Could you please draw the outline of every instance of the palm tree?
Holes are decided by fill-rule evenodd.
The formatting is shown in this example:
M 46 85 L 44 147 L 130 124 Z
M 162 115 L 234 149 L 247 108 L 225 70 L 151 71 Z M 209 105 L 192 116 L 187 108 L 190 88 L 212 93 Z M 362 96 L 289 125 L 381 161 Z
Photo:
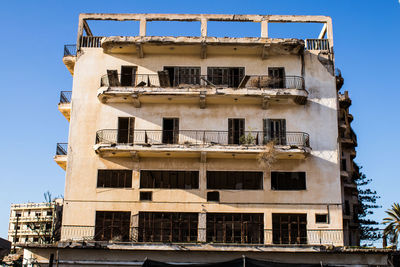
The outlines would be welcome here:
M 389 237 L 389 239 L 392 244 L 392 245 L 396 247 L 398 239 L 399 239 L 400 235 L 400 205 L 399 203 L 395 203 L 392 205 L 392 209 L 387 210 L 386 212 L 388 216 L 388 217 L 383 219 L 383 223 L 387 225 L 384 230 L 383 236 L 384 242 L 384 246 L 386 246 L 386 238 Z

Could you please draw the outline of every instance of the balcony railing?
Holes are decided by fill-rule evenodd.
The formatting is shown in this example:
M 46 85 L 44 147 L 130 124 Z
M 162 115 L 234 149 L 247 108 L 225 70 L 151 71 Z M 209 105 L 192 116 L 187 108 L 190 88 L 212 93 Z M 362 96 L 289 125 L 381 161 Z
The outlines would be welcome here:
M 211 87 L 220 88 L 242 88 L 265 89 L 296 89 L 303 90 L 305 89 L 305 85 L 303 77 L 297 76 L 273 77 L 266 75 L 246 75 L 242 76 L 204 75 L 182 75 L 170 78 L 166 72 L 159 72 L 159 74 L 126 74 L 128 75 L 119 74 L 115 71 L 101 77 L 101 86 L 108 87 L 171 87 L 184 88 L 188 87 L 197 88 L 213 88 Z
M 300 146 L 309 147 L 309 134 L 302 132 L 287 132 L 278 134 L 274 133 L 269 133 L 262 131 L 248 131 L 240 132 L 218 131 L 192 130 L 180 130 L 176 131 L 170 130 L 136 130 L 128 132 L 129 130 L 107 129 L 97 131 L 96 136 L 96 144 L 127 144 L 150 145 L 170 144 L 191 145 L 233 145 L 256 146 L 260 146 L 272 141 L 277 145 Z
M 181 228 L 174 226 L 171 231 L 171 227 L 144 229 L 137 227 L 132 227 L 124 229 L 119 227 L 110 227 L 106 228 L 93 226 L 66 225 L 61 228 L 62 236 L 62 240 L 89 241 L 105 241 L 116 242 L 139 243 L 199 243 L 198 236 L 198 231 L 208 231 L 205 229 L 198 229 L 194 231 L 185 228 Z M 223 239 L 222 237 L 206 236 L 210 240 L 217 240 L 212 243 L 225 244 L 249 244 L 302 245 L 343 245 L 345 236 L 347 232 L 342 229 L 309 229 L 305 230 L 299 234 L 283 235 L 278 232 L 271 229 L 264 229 L 261 233 L 261 237 L 245 239 Z
M 56 151 L 56 155 L 67 155 L 68 147 L 68 143 L 57 143 Z
M 62 104 L 67 104 L 71 102 L 71 99 L 72 91 L 61 91 L 60 95 L 60 99 L 59 103 Z
M 329 40 L 327 39 L 306 39 L 306 49 L 309 50 L 328 50 L 330 49 Z
M 68 45 L 64 45 L 64 57 L 67 56 L 76 56 L 76 54 L 77 48 L 75 44 L 72 44 Z
M 86 47 L 97 48 L 101 47 L 101 39 L 104 37 L 102 36 L 82 36 L 80 42 L 80 47 Z

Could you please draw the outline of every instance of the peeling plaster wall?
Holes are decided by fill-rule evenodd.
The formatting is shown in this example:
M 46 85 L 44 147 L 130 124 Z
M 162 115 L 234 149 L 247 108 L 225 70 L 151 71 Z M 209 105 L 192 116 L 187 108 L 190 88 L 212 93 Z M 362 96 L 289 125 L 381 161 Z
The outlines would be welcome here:
M 100 86 L 100 77 L 105 74 L 107 69 L 120 69 L 121 65 L 138 65 L 138 73 L 154 73 L 166 66 L 201 66 L 202 75 L 207 73 L 207 66 L 226 66 L 245 67 L 246 74 L 263 75 L 268 74 L 268 67 L 285 67 L 286 75 L 301 75 L 301 63 L 300 56 L 275 56 L 262 61 L 260 57 L 250 56 L 232 57 L 226 56 L 201 59 L 197 56 L 175 56 L 170 55 L 148 56 L 140 59 L 135 56 L 115 54 L 104 54 L 101 48 L 86 48 L 76 62 L 74 73 L 66 182 L 63 225 L 95 225 L 95 210 L 111 210 L 132 211 L 132 215 L 139 211 L 234 212 L 264 212 L 265 229 L 272 229 L 271 213 L 308 213 L 308 229 L 316 229 L 322 225 L 315 225 L 315 213 L 327 213 L 329 203 L 330 223 L 321 226 L 330 229 L 342 229 L 342 217 L 340 177 L 338 161 L 337 124 L 337 108 L 335 79 L 319 61 L 316 55 L 306 51 L 304 55 L 306 88 L 310 93 L 307 105 L 279 105 L 263 111 L 259 105 L 207 105 L 207 109 L 200 109 L 198 105 L 143 104 L 141 108 L 135 108 L 132 104 L 122 103 L 101 104 L 97 97 L 97 91 Z M 95 154 L 93 147 L 97 129 L 117 129 L 117 119 L 124 116 L 135 116 L 135 129 L 162 129 L 162 117 L 180 117 L 180 129 L 221 130 L 225 132 L 228 128 L 228 118 L 246 118 L 245 130 L 262 130 L 262 118 L 286 118 L 288 131 L 303 131 L 310 134 L 311 156 L 303 160 L 281 160 L 276 163 L 272 170 L 307 171 L 307 191 L 271 191 L 269 172 L 264 171 L 264 190 L 221 190 L 221 204 L 206 203 L 206 170 L 260 170 L 256 160 L 208 159 L 206 163 L 200 163 L 198 159 L 181 158 L 165 159 L 141 158 L 139 163 L 127 158 L 102 158 Z M 200 190 L 167 190 L 153 189 L 153 202 L 139 202 L 139 172 L 142 169 L 200 170 Z M 96 189 L 97 177 L 97 170 L 105 168 L 124 169 L 133 169 L 133 189 Z

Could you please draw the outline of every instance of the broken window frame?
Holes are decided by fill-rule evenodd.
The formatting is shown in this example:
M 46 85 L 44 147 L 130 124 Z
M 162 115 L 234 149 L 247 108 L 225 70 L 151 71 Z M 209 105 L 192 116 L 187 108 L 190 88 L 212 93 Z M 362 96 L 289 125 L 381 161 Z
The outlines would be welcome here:
M 130 223 L 131 211 L 96 211 L 95 224 L 95 231 L 94 240 L 99 241 L 130 241 Z
M 268 67 L 268 77 L 270 78 L 270 82 L 269 87 L 271 88 L 275 88 L 280 89 L 285 88 L 285 68 L 283 67 Z
M 297 172 L 279 171 L 272 171 L 270 172 L 271 182 L 271 190 L 278 191 L 293 191 L 306 190 L 307 188 L 307 182 L 306 184 L 307 179 L 306 172 L 300 172 L 302 171 Z
M 285 145 L 287 144 L 286 131 L 286 119 L 263 119 L 263 128 L 264 144 L 268 144 L 267 143 L 272 141 L 276 145 Z
M 206 174 L 207 185 L 207 189 L 214 190 L 263 190 L 264 173 L 259 171 L 207 171 Z
M 245 76 L 245 67 L 207 67 L 207 80 L 211 82 L 213 84 L 221 87 L 238 88 L 239 85 Z
M 228 118 L 228 144 L 240 145 L 240 141 L 242 136 L 245 136 L 245 119 L 243 118 Z
M 116 140 L 118 144 L 133 144 L 134 142 L 135 121 L 135 117 L 118 117 L 118 125 L 117 136 L 117 140 Z
M 165 117 L 166 118 L 162 118 L 162 143 L 165 144 L 178 144 L 179 142 L 179 118 L 173 117 L 175 118 L 171 118 Z M 172 129 L 166 129 L 167 123 L 167 121 L 171 121 L 172 123 Z
M 272 213 L 272 226 L 273 244 L 307 244 L 307 214 L 303 214 L 299 213 L 298 214 L 292 213 Z
M 168 71 L 168 75 L 170 80 L 170 85 L 173 87 L 178 87 L 186 85 L 200 85 L 201 79 L 201 67 L 191 66 L 164 66 L 163 69 L 164 71 Z
M 195 190 L 199 189 L 199 170 L 193 171 L 160 170 L 140 170 L 140 188 L 147 189 L 174 189 Z M 160 177 L 162 179 L 156 179 Z
M 132 188 L 132 170 L 120 169 L 100 169 L 98 170 L 97 179 L 97 188 Z
M 120 84 L 121 86 L 130 87 L 134 87 L 136 84 L 136 80 L 137 66 L 127 65 L 122 65 L 120 75 L 121 75 L 120 80 Z

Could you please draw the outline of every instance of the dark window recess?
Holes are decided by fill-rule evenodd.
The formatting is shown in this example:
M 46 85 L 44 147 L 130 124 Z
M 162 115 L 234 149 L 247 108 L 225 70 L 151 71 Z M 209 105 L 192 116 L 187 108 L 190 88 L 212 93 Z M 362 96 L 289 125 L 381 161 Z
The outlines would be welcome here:
M 232 214 L 226 213 L 207 213 L 206 238 L 207 242 L 237 243 L 247 243 L 260 244 L 264 243 L 263 218 L 263 214 L 246 214 L 236 213 Z
M 273 232 L 273 244 L 307 244 L 307 214 L 272 214 Z
M 347 171 L 347 168 L 346 159 L 342 159 L 341 162 L 341 168 L 343 171 Z
M 140 188 L 154 188 L 177 189 L 199 189 L 199 171 L 158 171 L 144 170 L 140 172 Z
M 33 238 L 33 242 L 38 242 L 39 240 L 39 238 L 35 237 Z
M 95 241 L 109 241 L 111 240 L 116 241 L 129 241 L 130 225 L 130 212 L 125 212 L 103 211 L 96 211 L 95 232 Z
M 46 223 L 45 228 L 45 230 L 50 230 L 52 227 L 51 223 Z
M 220 195 L 218 191 L 213 191 L 211 192 L 207 192 L 207 201 L 218 202 L 220 201 Z
M 271 81 L 270 83 L 270 87 L 273 88 L 285 88 L 285 72 L 284 68 L 280 67 L 275 67 L 271 68 L 268 68 L 268 76 L 269 76 Z
M 326 214 L 316 214 L 315 218 L 315 222 L 318 223 L 328 223 L 328 215 Z
M 200 67 L 164 67 L 164 71 L 168 72 L 169 79 L 170 81 L 170 85 L 174 87 L 181 86 L 188 84 L 193 85 L 200 85 Z
M 345 215 L 350 215 L 350 204 L 348 200 L 345 200 L 345 201 L 344 205 L 345 203 L 344 210 Z
M 97 187 L 99 188 L 103 187 L 112 188 L 131 188 L 132 186 L 132 171 L 130 170 L 98 170 L 98 174 Z
M 215 85 L 220 86 L 224 86 L 228 87 L 237 88 L 244 77 L 244 68 L 242 67 L 208 67 L 207 70 L 207 80 L 214 84 Z
M 135 118 L 133 117 L 119 117 L 118 120 L 118 132 L 117 143 L 122 143 L 126 144 L 130 143 L 134 143 L 134 130 Z
M 305 190 L 306 188 L 306 173 L 304 172 L 271 172 L 271 189 L 274 190 Z
M 121 66 L 121 86 L 135 86 L 136 74 L 137 67 L 135 66 Z
M 53 214 L 53 212 L 51 211 L 47 211 L 47 216 L 52 216 Z
M 196 242 L 198 233 L 198 213 L 184 213 L 162 212 L 139 212 L 139 225 L 138 234 L 139 242 Z
M 21 217 L 22 213 L 21 212 L 17 212 L 15 216 L 17 217 Z
M 162 140 L 163 144 L 177 144 L 179 141 L 179 119 L 177 118 L 163 118 L 163 123 Z
M 358 206 L 357 204 L 353 204 L 353 215 L 352 213 L 353 217 L 353 222 L 357 223 L 358 221 Z
M 221 189 L 246 190 L 250 190 L 263 189 L 263 172 L 256 172 L 234 171 L 207 171 L 207 189 Z
M 152 192 L 140 192 L 140 200 L 145 201 L 151 201 L 152 199 Z
M 240 144 L 240 138 L 245 135 L 245 119 L 238 119 L 230 118 L 232 119 L 228 119 L 228 144 Z
M 265 144 L 271 141 L 275 142 L 275 144 L 280 145 L 286 145 L 286 120 L 284 119 L 264 119 L 263 122 L 263 128 L 264 144 Z

